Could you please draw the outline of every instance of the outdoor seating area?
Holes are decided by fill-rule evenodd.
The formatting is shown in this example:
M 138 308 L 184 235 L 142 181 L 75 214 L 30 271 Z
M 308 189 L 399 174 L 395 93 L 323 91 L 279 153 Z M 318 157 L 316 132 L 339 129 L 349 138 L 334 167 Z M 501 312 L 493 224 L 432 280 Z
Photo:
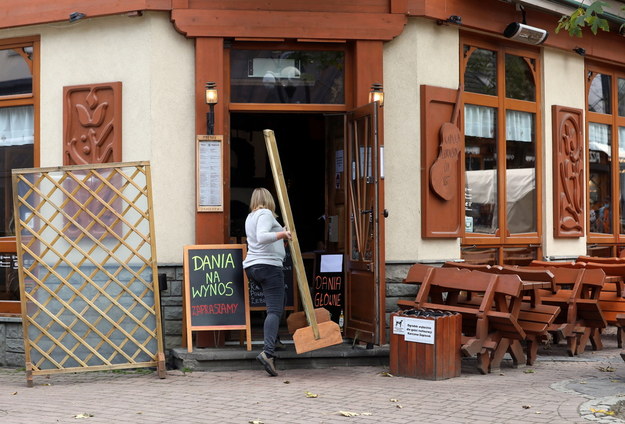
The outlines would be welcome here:
M 569 356 L 582 355 L 589 344 L 594 351 L 603 349 L 601 334 L 608 325 L 617 327 L 618 348 L 622 347 L 625 330 L 625 300 L 623 286 L 625 279 L 625 259 L 581 256 L 574 261 L 534 261 L 528 266 L 510 266 L 469 264 L 462 262 L 445 262 L 442 267 L 419 264 L 412 265 L 403 283 L 419 285 L 415 299 L 397 301 L 400 310 L 417 309 L 429 309 L 461 314 L 462 318 L 460 351 L 464 357 L 477 357 L 477 369 L 483 374 L 500 368 L 505 353 L 509 354 L 514 365 L 522 363 L 534 365 L 541 344 L 566 342 L 566 349 Z

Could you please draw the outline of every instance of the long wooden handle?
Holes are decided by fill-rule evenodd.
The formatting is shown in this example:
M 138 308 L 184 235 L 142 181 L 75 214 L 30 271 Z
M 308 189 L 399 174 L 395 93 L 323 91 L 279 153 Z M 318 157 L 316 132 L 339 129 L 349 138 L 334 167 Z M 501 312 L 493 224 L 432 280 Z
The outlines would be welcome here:
M 313 331 L 314 338 L 319 339 L 320 337 L 309 288 L 296 231 L 291 210 L 284 177 L 273 130 L 263 130 L 268 154 L 271 166 L 282 215 L 287 229 L 291 232 L 292 238 L 289 242 L 289 245 L 303 306 L 308 321 Z

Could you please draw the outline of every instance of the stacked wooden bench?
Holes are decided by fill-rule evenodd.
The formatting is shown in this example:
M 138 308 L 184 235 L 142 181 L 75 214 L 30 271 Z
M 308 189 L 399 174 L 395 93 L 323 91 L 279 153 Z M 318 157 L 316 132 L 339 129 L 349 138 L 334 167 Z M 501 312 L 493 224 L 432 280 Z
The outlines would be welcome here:
M 419 308 L 441 310 L 462 314 L 462 345 L 461 350 L 464 356 L 477 355 L 479 371 L 486 374 L 490 369 L 492 359 L 498 359 L 496 353 L 502 341 L 511 340 L 521 340 L 525 338 L 525 334 L 517 320 L 518 311 L 510 307 L 509 300 L 519 298 L 521 291 L 521 282 L 518 276 L 510 275 L 499 275 L 477 271 L 463 270 L 455 268 L 437 268 L 416 264 L 405 279 L 406 283 L 419 283 L 421 286 L 414 301 L 398 301 L 400 308 Z

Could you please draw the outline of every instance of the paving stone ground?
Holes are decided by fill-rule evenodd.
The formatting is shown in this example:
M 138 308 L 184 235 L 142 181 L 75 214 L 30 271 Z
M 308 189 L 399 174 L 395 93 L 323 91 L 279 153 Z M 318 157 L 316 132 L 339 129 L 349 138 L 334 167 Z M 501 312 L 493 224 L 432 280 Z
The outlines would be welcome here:
M 257 370 L 183 373 L 179 370 L 168 370 L 166 379 L 159 379 L 154 371 L 94 372 L 34 377 L 34 388 L 26 388 L 24 370 L 0 369 L 0 424 L 63 423 L 246 423 L 255 422 L 268 424 L 291 423 L 556 423 L 625 423 L 622 419 L 605 414 L 617 401 L 625 399 L 625 366 L 613 335 L 604 336 L 605 349 L 597 352 L 588 351 L 578 357 L 568 358 L 562 345 L 539 351 L 539 359 L 534 366 L 513 368 L 506 360 L 500 371 L 484 375 L 477 373 L 473 359 L 463 359 L 463 371 L 460 377 L 439 381 L 432 381 L 386 375 L 386 367 L 343 367 L 320 369 L 281 369 L 279 377 L 269 377 L 259 365 Z M 340 412 L 355 414 L 349 418 Z M 76 418 L 83 413 L 88 418 Z

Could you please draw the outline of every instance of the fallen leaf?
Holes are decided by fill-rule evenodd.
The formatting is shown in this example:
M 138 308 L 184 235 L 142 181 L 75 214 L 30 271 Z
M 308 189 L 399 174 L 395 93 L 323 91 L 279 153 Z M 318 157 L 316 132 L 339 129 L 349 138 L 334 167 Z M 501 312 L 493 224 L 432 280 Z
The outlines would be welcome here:
M 587 384 L 587 382 L 585 381 L 580 381 L 579 384 Z
M 14 392 L 10 394 L 14 395 L 17 395 L 19 393 L 17 392 Z
M 390 402 L 399 402 L 399 400 L 397 399 L 392 398 L 391 400 L 390 398 Z
M 250 424 L 264 424 L 264 422 L 259 420 L 251 420 L 247 422 Z
M 526 373 L 532 373 L 536 372 L 532 369 L 527 369 L 522 372 Z
M 82 413 L 74 416 L 74 418 L 78 419 L 85 418 L 89 418 L 95 416 L 92 414 L 86 413 Z
M 378 374 L 381 376 L 386 377 L 393 377 L 393 375 L 388 372 L 382 372 Z
M 282 383 L 286 384 L 290 384 L 290 381 L 287 380 Z
M 348 417 L 352 417 L 360 415 L 359 413 L 347 411 L 339 411 L 338 413 L 341 415 Z
M 522 408 L 526 409 L 530 409 L 531 407 L 531 405 L 523 405 Z
M 608 366 L 606 367 L 598 367 L 598 370 L 602 372 L 614 372 L 615 370 L 615 368 Z
M 602 409 L 598 409 L 590 408 L 590 411 L 594 413 L 598 413 L 606 415 L 611 415 L 611 416 L 615 415 L 615 412 L 613 411 L 606 410 Z
M 610 380 L 611 382 L 616 383 L 621 382 L 617 379 L 614 379 Z
M 402 405 L 398 404 L 395 406 L 400 409 L 404 408 L 403 407 Z
M 305 394 L 307 398 L 317 398 L 318 396 L 318 394 L 316 394 L 306 391 Z
M 535 414 L 541 414 L 541 411 L 536 411 Z

